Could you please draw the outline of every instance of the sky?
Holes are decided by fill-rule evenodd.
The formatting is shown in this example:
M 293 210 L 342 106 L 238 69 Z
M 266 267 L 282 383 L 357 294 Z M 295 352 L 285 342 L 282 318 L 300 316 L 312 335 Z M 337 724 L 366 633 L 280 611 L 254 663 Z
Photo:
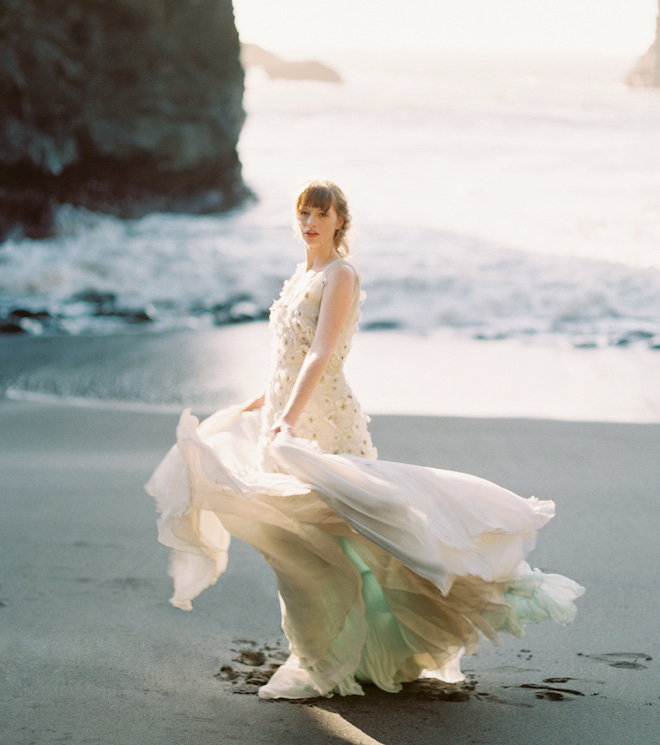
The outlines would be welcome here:
M 584 53 L 640 56 L 654 40 L 658 0 L 233 0 L 237 26 L 243 42 L 257 44 L 273 52 L 295 58 L 304 55 L 332 56 L 333 52 L 388 49 L 410 51 L 530 53 Z

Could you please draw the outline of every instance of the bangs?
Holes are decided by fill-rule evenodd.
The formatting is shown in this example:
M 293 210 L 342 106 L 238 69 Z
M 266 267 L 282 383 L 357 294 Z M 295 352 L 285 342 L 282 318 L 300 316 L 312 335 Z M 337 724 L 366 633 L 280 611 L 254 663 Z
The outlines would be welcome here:
M 304 207 L 320 209 L 326 212 L 335 205 L 336 198 L 332 190 L 325 185 L 313 184 L 305 188 L 301 193 L 298 198 L 296 206 L 297 211 Z

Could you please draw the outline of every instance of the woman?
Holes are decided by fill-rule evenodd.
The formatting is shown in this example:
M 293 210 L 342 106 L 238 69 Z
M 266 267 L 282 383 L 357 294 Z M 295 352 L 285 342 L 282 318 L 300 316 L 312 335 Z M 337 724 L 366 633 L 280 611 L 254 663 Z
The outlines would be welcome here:
M 359 316 L 360 280 L 347 258 L 350 217 L 344 193 L 331 182 L 311 182 L 296 201 L 296 217 L 306 256 L 271 308 L 270 325 L 274 336 L 272 376 L 265 394 L 247 404 L 220 411 L 201 423 L 186 410 L 177 428 L 177 442 L 145 487 L 159 505 L 159 540 L 173 549 L 170 572 L 174 579 L 173 605 L 191 611 L 193 599 L 225 570 L 230 534 L 251 544 L 261 552 L 276 574 L 282 609 L 282 625 L 290 644 L 291 657 L 258 692 L 263 699 L 362 694 L 361 683 L 370 682 L 391 693 L 424 674 L 453 683 L 463 679 L 459 665 L 462 654 L 476 652 L 480 633 L 498 644 L 500 631 L 520 636 L 524 624 L 548 619 L 568 624 L 576 614 L 573 602 L 584 590 L 572 580 L 531 569 L 524 559 L 535 543 L 535 532 L 555 514 L 553 502 L 522 498 L 492 483 L 464 474 L 377 460 L 364 416 L 344 377 L 343 366 Z

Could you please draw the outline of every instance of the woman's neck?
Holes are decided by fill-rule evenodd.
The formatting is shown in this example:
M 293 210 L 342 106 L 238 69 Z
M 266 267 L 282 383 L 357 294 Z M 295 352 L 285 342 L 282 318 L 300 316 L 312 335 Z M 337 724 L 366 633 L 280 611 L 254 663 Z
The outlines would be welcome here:
M 335 248 L 331 246 L 330 250 L 322 251 L 314 251 L 307 247 L 306 246 L 307 271 L 320 271 L 326 268 L 329 264 L 342 258 Z

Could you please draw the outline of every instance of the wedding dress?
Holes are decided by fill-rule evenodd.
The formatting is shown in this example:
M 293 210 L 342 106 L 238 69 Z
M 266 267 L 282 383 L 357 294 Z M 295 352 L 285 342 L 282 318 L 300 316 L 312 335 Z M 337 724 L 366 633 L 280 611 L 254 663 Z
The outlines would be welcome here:
M 536 531 L 554 516 L 553 502 L 522 498 L 486 480 L 462 473 L 377 460 L 367 427 L 368 422 L 342 371 L 358 320 L 360 299 L 358 279 L 350 315 L 332 358 L 294 430 L 297 437 L 281 434 L 271 442 L 267 433 L 285 405 L 314 335 L 327 272 L 307 272 L 301 263 L 271 308 L 270 324 L 273 334 L 273 368 L 263 410 L 246 412 L 234 405 L 200 422 L 186 409 L 177 428 L 177 442 L 145 486 L 159 506 L 159 541 L 172 548 L 170 570 L 174 583 L 173 605 L 191 611 L 191 601 L 225 571 L 231 534 L 257 548 L 275 572 L 281 602 L 282 626 L 290 644 L 290 658 L 258 692 L 264 698 L 363 694 L 361 683 L 369 682 L 386 691 L 397 692 L 403 683 L 428 675 L 450 682 L 462 680 L 460 657 L 477 651 L 481 634 L 497 645 L 500 632 L 522 636 L 523 625 L 549 619 L 565 624 L 572 620 L 583 588 L 568 578 L 531 569 L 524 559 L 534 545 Z

